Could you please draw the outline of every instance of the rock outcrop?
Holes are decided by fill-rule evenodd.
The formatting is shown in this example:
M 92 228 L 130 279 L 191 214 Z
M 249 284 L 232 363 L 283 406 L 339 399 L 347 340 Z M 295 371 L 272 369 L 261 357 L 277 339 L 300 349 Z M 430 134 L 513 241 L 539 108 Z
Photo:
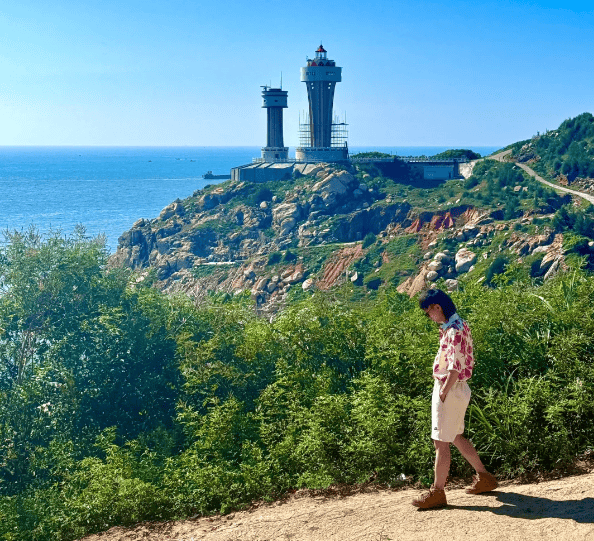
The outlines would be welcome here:
M 140 219 L 120 237 L 117 250 L 110 260 L 113 265 L 124 265 L 140 272 L 154 269 L 161 288 L 167 291 L 184 290 L 199 298 L 201 291 L 224 291 L 231 294 L 246 290 L 261 304 L 277 302 L 284 297 L 291 286 L 301 284 L 305 291 L 330 288 L 346 267 L 362 255 L 361 246 L 338 253 L 336 257 L 316 279 L 308 275 L 308 270 L 299 265 L 280 265 L 280 275 L 267 275 L 268 260 L 275 254 L 291 248 L 323 245 L 329 243 L 348 243 L 363 239 L 367 233 L 378 234 L 387 227 L 407 220 L 410 204 L 383 201 L 381 195 L 354 177 L 353 171 L 320 164 L 310 166 L 303 171 L 312 182 L 294 186 L 283 195 L 264 194 L 264 200 L 249 202 L 255 191 L 247 182 L 232 182 L 196 193 L 185 201 L 176 200 L 162 210 L 158 218 L 152 220 Z
M 455 269 L 457 273 L 464 273 L 469 271 L 476 261 L 477 255 L 473 252 L 466 248 L 462 248 L 455 254 Z

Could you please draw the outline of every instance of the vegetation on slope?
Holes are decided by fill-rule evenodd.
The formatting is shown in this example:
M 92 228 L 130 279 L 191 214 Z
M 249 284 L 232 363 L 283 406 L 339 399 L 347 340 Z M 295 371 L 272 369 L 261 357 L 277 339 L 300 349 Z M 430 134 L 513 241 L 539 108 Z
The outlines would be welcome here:
M 432 157 L 439 159 L 465 158 L 469 160 L 473 160 L 481 158 L 480 154 L 468 149 L 452 149 L 439 153 Z
M 271 322 L 255 317 L 250 300 L 243 297 L 196 307 L 187 297 L 166 297 L 121 269 L 107 271 L 102 243 L 78 237 L 41 239 L 32 233 L 13 236 L 0 255 L 0 518 L 0 538 L 7 540 L 68 540 L 118 524 L 229 511 L 259 498 L 274 498 L 291 489 L 368 481 L 398 484 L 401 474 L 427 482 L 431 476 L 433 452 L 429 436 L 431 365 L 437 341 L 437 330 L 410 299 L 387 288 L 364 310 L 335 294 L 319 294 L 294 304 Z M 504 477 L 527 471 L 559 468 L 590 448 L 594 434 L 594 282 L 576 259 L 574 268 L 539 286 L 510 265 L 491 279 L 491 287 L 468 280 L 453 297 L 472 328 L 477 359 L 467 430 L 489 467 Z M 452 473 L 467 476 L 470 472 L 458 456 Z
M 544 134 L 539 134 L 530 140 L 521 141 L 512 145 L 512 155 L 516 159 L 533 163 L 533 168 L 542 174 L 553 179 L 563 175 L 570 181 L 578 177 L 594 177 L 594 116 L 590 113 L 584 113 L 576 117 L 568 119 L 561 124 L 557 130 L 548 131 Z

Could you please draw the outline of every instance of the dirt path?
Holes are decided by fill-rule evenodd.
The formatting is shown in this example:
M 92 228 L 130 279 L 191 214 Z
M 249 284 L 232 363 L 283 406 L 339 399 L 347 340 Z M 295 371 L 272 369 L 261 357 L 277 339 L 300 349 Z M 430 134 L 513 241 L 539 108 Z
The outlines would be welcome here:
M 487 158 L 484 159 L 493 159 L 497 161 L 503 162 L 505 157 L 510 154 L 511 154 L 512 151 L 513 150 L 509 149 L 487 157 Z
M 594 471 L 590 473 L 533 484 L 504 483 L 493 493 L 475 496 L 466 494 L 462 488 L 447 490 L 449 507 L 438 510 L 419 511 L 409 503 L 420 492 L 414 489 L 384 490 L 345 496 L 312 496 L 296 494 L 286 501 L 262 505 L 253 509 L 222 516 L 163 523 L 144 523 L 130 529 L 116 527 L 102 534 L 85 537 L 84 541 L 316 541 L 467 541 L 540 541 L 544 540 L 567 541 L 594 541 Z
M 571 194 L 585 199 L 594 205 L 594 196 L 581 192 L 560 186 L 547 181 L 536 173 L 536 172 L 526 165 L 518 162 L 514 164 L 521 168 L 538 181 L 557 190 Z M 503 162 L 505 157 L 511 153 L 511 150 L 507 150 L 491 156 L 489 157 L 498 161 Z

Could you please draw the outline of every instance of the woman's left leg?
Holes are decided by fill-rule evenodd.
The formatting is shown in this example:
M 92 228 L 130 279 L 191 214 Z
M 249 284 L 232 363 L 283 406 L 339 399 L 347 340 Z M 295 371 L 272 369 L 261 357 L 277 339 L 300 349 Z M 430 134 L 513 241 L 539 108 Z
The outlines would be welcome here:
M 434 439 L 434 445 L 436 450 L 436 454 L 434 468 L 434 484 L 430 487 L 429 491 L 423 494 L 419 497 L 413 500 L 412 504 L 417 507 L 423 509 L 427 509 L 443 507 L 447 505 L 447 501 L 444 489 L 448 474 L 450 465 L 450 443 Z
M 450 442 L 448 442 L 437 440 L 433 440 L 436 451 L 434 470 L 434 486 L 439 489 L 444 489 L 449 472 L 451 459 Z

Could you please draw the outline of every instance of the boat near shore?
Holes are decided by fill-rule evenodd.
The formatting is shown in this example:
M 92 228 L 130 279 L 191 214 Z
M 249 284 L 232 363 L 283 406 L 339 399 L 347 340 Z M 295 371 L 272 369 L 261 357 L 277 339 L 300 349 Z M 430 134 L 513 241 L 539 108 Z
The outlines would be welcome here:
M 207 171 L 207 172 L 203 174 L 203 178 L 206 179 L 218 179 L 223 180 L 230 179 L 231 175 L 230 174 L 226 175 L 216 175 L 211 172 L 213 171 Z

